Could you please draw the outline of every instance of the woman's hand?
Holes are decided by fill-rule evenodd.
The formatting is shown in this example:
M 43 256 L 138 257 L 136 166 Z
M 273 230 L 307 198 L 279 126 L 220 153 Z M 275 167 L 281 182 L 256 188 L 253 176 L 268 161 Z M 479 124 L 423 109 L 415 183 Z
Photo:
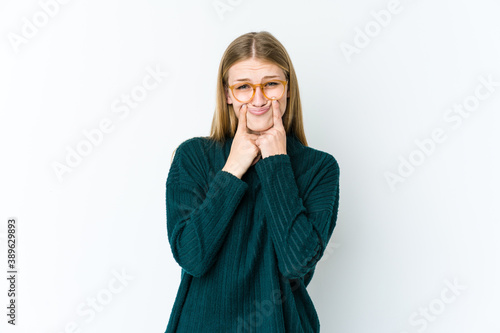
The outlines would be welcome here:
M 240 109 L 239 114 L 238 126 L 234 137 L 229 155 L 225 165 L 222 170 L 229 172 L 241 179 L 251 165 L 254 165 L 261 157 L 259 149 L 255 143 L 258 136 L 257 134 L 253 134 L 248 132 L 247 128 L 246 115 L 248 107 L 245 103 Z
M 278 101 L 274 99 L 272 103 L 273 115 L 273 120 L 274 126 L 262 133 L 258 137 L 255 142 L 261 153 L 261 157 L 265 158 L 272 155 L 287 154 L 286 147 L 286 132 L 283 125 L 282 121 L 282 117 Z

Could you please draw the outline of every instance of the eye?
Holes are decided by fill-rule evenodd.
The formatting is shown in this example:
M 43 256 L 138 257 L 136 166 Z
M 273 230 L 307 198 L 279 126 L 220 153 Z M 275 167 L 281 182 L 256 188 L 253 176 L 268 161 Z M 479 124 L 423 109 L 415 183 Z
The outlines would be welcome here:
M 264 85 L 267 87 L 274 87 L 280 84 L 280 82 L 276 81 L 272 81 L 268 82 Z
M 245 90 L 250 88 L 251 87 L 247 84 L 242 84 L 238 86 L 235 88 L 238 90 Z

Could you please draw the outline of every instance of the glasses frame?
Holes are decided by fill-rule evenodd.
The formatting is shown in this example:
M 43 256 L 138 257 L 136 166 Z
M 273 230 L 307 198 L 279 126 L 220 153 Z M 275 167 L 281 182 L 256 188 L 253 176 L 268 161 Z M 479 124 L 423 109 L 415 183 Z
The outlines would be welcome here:
M 279 99 L 283 96 L 285 92 L 287 87 L 288 81 L 286 81 L 274 79 L 275 80 L 270 80 L 263 83 L 257 84 L 252 84 L 248 82 L 244 82 L 238 83 L 227 87 L 230 89 L 233 96 L 237 101 L 244 104 L 250 102 L 255 96 L 256 88 L 260 86 L 263 94 L 268 100 Z M 278 98 L 269 98 L 264 92 L 264 85 L 270 82 L 275 82 L 273 81 L 277 81 L 282 83 L 284 87 L 283 92 Z M 234 92 L 233 90 L 236 85 L 240 85 L 243 84 L 247 84 L 251 86 L 253 90 L 253 93 L 251 98 L 247 101 L 242 101 L 235 97 Z

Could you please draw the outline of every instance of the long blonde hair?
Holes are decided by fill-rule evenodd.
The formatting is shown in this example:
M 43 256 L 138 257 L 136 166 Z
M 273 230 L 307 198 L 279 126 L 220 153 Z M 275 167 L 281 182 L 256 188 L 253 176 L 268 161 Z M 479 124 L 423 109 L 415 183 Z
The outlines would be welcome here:
M 270 33 L 266 31 L 247 33 L 238 37 L 228 46 L 223 55 L 219 66 L 216 91 L 216 107 L 213 117 L 209 139 L 211 139 L 216 142 L 223 143 L 226 139 L 234 137 L 238 123 L 238 119 L 235 114 L 232 104 L 227 104 L 226 93 L 229 93 L 228 84 L 228 74 L 229 68 L 237 62 L 253 58 L 273 63 L 282 68 L 288 81 L 289 97 L 284 115 L 282 119 L 285 130 L 287 134 L 293 133 L 303 145 L 308 146 L 303 126 L 302 110 L 298 84 L 296 74 L 291 60 L 284 46 Z M 172 155 L 172 160 L 175 153 L 175 149 Z

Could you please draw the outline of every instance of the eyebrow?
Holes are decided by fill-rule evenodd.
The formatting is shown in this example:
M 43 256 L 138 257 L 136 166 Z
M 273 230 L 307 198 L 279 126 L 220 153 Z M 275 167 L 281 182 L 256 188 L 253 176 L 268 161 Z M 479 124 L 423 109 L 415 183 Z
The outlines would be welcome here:
M 248 78 L 243 78 L 241 79 L 235 80 L 234 82 L 244 81 L 245 82 L 252 81 Z M 274 75 L 270 76 L 264 76 L 263 79 L 272 78 L 279 78 L 279 75 Z

